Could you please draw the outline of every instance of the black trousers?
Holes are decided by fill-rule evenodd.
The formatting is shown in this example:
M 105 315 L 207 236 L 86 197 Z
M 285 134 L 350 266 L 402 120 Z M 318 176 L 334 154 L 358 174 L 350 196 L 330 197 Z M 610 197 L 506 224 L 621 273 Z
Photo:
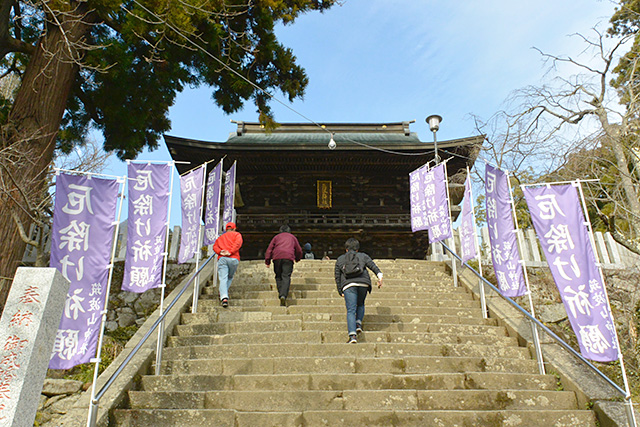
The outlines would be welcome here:
M 292 260 L 284 259 L 274 259 L 273 262 L 274 269 L 276 281 L 279 297 L 287 297 L 289 291 L 291 280 L 291 275 L 293 270 L 293 266 L 294 262 Z

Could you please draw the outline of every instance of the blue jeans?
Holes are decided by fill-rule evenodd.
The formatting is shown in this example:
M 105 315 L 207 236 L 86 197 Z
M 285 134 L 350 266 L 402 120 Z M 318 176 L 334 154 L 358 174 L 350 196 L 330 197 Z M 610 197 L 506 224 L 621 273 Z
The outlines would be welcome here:
M 365 301 L 368 291 L 368 287 L 362 287 L 354 286 L 344 290 L 344 295 L 347 312 L 347 323 L 349 335 L 356 335 L 356 324 L 362 325 L 365 312 Z
M 228 298 L 228 291 L 238 266 L 239 260 L 234 258 L 226 257 L 220 257 L 218 260 L 218 269 L 219 289 L 220 299 Z

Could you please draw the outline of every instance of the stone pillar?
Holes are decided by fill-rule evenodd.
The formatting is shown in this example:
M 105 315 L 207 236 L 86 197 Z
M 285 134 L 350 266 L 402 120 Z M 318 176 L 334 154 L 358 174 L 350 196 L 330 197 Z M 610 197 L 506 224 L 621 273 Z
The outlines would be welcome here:
M 33 426 L 42 389 L 69 288 L 69 283 L 55 268 L 32 268 L 20 267 L 17 271 L 0 322 L 0 426 L 29 427 Z
M 596 248 L 599 258 L 601 264 L 609 264 L 611 263 L 604 238 L 602 232 L 595 232 L 594 235 L 595 244 Z
M 181 229 L 180 226 L 174 226 L 173 233 L 171 239 L 169 250 L 169 259 L 172 260 L 176 260 L 177 258 L 179 246 Z

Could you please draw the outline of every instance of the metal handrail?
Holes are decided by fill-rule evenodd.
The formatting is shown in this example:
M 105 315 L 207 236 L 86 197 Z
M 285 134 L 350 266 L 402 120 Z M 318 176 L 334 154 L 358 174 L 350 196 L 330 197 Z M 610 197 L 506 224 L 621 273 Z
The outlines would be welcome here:
M 465 262 L 463 262 L 460 256 L 454 252 L 443 242 L 441 242 L 443 247 L 456 258 L 465 266 L 475 274 L 485 284 L 489 286 L 498 294 L 538 327 L 544 331 L 560 345 L 584 363 L 623 396 L 627 404 L 626 409 L 628 421 L 630 426 L 637 426 L 631 400 L 631 396 L 624 390 L 603 373 L 594 365 L 564 341 L 551 330 L 514 301 L 510 298 L 503 295 L 496 286 L 480 275 L 475 269 Z M 455 263 L 454 259 L 451 263 Z
M 443 242 L 443 246 L 465 266 L 469 269 L 487 285 L 491 287 L 494 291 L 513 306 L 530 320 L 543 330 L 555 340 L 563 347 L 585 363 L 590 367 L 618 391 L 622 394 L 626 396 L 626 392 L 586 359 L 578 352 L 565 342 L 546 326 L 542 323 L 509 297 L 504 296 L 497 287 L 479 274 L 475 269 L 465 262 L 462 262 L 461 258 L 455 253 L 453 253 Z
M 167 306 L 163 313 L 157 319 L 149 330 L 133 349 L 118 368 L 109 378 L 92 400 L 89 411 L 87 425 L 89 427 L 95 427 L 97 419 L 99 405 L 99 401 L 120 374 L 147 340 L 164 320 L 167 314 L 186 291 L 195 279 L 215 256 L 213 255 L 208 258 L 183 287 L 175 298 Z

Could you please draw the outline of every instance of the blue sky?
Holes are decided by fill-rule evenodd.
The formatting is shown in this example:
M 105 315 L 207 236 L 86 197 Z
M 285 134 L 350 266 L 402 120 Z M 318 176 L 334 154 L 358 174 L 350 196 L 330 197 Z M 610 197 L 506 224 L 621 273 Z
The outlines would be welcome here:
M 306 70 L 310 80 L 303 100 L 297 100 L 288 106 L 316 122 L 389 122 L 416 120 L 410 127 L 423 141 L 431 142 L 433 138 L 424 119 L 432 113 L 444 117 L 437 136 L 439 141 L 467 137 L 475 134 L 471 113 L 486 119 L 500 109 L 505 98 L 516 89 L 541 83 L 547 68 L 534 46 L 548 53 L 561 54 L 576 54 L 584 48 L 579 39 L 570 35 L 576 33 L 586 34 L 594 25 L 604 29 L 616 5 L 608 0 L 552 0 L 520 1 L 498 0 L 449 2 L 428 0 L 345 0 L 343 6 L 336 6 L 323 14 L 313 13 L 302 16 L 292 25 L 278 27 L 277 34 L 282 44 L 293 49 L 299 62 Z M 168 135 L 222 142 L 236 129 L 230 120 L 257 121 L 255 107 L 250 104 L 242 111 L 228 116 L 214 105 L 207 87 L 181 92 L 170 112 L 172 128 Z M 271 102 L 278 122 L 304 122 L 308 120 L 275 102 Z M 172 160 L 162 141 L 158 150 L 141 154 L 137 160 Z M 125 164 L 113 158 L 108 173 L 126 174 Z M 179 223 L 178 197 L 173 197 L 172 224 Z M 274 97 L 284 100 L 277 92 Z

